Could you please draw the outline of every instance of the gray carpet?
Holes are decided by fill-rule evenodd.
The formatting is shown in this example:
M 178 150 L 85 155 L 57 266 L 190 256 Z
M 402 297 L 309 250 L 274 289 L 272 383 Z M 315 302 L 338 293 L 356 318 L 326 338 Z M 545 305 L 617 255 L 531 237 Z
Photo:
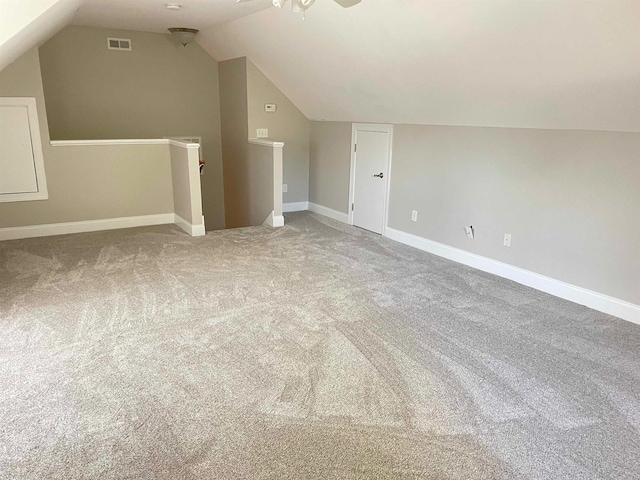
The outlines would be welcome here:
M 0 479 L 14 479 L 631 479 L 640 476 L 640 327 L 310 213 L 288 214 L 286 228 L 255 227 L 211 233 L 194 239 L 169 226 L 0 242 Z

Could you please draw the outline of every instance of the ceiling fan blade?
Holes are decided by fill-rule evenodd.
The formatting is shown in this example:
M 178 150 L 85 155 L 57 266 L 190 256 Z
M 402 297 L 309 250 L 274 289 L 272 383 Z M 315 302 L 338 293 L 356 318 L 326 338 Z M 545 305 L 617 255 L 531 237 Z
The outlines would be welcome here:
M 312 6 L 315 2 L 315 0 L 292 0 L 292 11 L 296 13 L 304 12 L 305 11 Z
M 340 5 L 345 8 L 348 8 L 353 6 L 361 2 L 361 0 L 333 0 Z

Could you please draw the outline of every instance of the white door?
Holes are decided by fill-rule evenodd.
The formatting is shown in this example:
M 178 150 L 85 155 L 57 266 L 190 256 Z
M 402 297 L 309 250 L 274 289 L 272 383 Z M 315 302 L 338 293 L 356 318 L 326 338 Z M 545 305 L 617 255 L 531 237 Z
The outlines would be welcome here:
M 368 125 L 353 125 L 353 150 L 351 193 L 351 224 L 382 235 L 385 224 L 391 143 L 391 125 Z

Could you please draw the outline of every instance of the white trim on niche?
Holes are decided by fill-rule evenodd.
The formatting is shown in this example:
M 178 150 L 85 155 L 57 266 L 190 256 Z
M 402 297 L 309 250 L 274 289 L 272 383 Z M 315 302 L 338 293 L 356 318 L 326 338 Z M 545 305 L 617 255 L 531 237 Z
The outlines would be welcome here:
M 2 97 L 0 100 L 0 107 L 25 107 L 27 111 L 33 159 L 33 165 L 36 181 L 37 191 L 33 192 L 17 193 L 8 193 L 0 194 L 0 202 L 12 202 L 42 200 L 48 200 L 48 192 L 43 153 L 41 135 L 39 124 L 37 108 L 37 102 L 35 97 Z
M 411 234 L 387 227 L 385 236 L 399 242 L 456 262 L 502 277 L 544 292 L 625 320 L 635 323 L 640 324 L 640 306 L 612 297 L 567 283 L 507 264 L 446 245 Z
M 340 212 L 324 206 L 309 202 L 309 206 L 308 210 L 328 217 L 340 222 L 344 223 L 348 223 L 348 214 L 346 213 Z
M 0 228 L 0 241 L 37 237 L 89 232 L 154 225 L 169 224 L 175 223 L 175 215 L 172 213 L 161 214 L 93 220 L 72 222 L 14 227 Z
M 288 203 L 284 203 L 283 206 L 283 213 L 292 212 L 304 211 L 309 210 L 309 202 L 292 202 Z

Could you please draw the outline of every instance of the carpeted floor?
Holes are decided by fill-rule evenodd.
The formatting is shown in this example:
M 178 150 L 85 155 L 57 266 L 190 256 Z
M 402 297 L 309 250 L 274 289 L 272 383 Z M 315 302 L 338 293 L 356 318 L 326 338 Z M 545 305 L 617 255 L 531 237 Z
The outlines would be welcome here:
M 155 227 L 5 242 L 0 242 L 0 478 L 5 479 L 585 479 L 640 479 L 640 327 L 310 213 L 288 214 L 285 228 L 258 227 L 217 232 L 193 239 L 171 226 Z

